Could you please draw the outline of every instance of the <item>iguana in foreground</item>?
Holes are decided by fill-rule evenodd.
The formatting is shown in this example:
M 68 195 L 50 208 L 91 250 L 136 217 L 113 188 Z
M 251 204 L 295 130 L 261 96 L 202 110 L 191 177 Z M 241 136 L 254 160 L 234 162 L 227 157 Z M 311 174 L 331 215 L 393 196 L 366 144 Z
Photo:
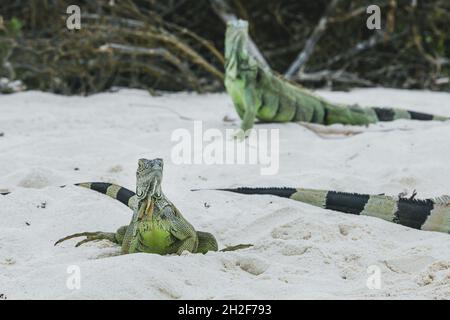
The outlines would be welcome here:
M 179 211 L 167 198 L 161 190 L 161 184 L 163 173 L 163 159 L 150 160 L 140 159 L 138 163 L 136 189 L 136 194 L 129 190 L 120 186 L 108 183 L 81 183 L 76 185 L 91 189 L 107 195 L 118 200 L 133 210 L 133 216 L 129 225 L 120 227 L 115 233 L 103 232 L 89 232 L 77 233 L 58 240 L 55 245 L 69 239 L 83 236 L 87 238 L 75 244 L 78 246 L 87 242 L 105 239 L 120 245 L 124 254 L 140 252 L 162 254 L 180 254 L 184 251 L 195 253 L 204 253 L 218 250 L 217 242 L 214 236 L 208 232 L 196 231 L 192 225 L 183 217 Z M 252 246 L 243 244 L 225 248 L 220 251 L 232 251 Z
M 337 123 L 352 125 L 366 125 L 380 121 L 392 121 L 398 119 L 433 120 L 449 120 L 449 118 L 422 113 L 393 108 L 363 108 L 357 105 L 340 105 L 331 103 L 313 94 L 300 86 L 281 77 L 262 65 L 248 53 L 248 22 L 241 20 L 228 22 L 225 43 L 225 86 L 228 93 L 231 97 L 237 112 L 242 120 L 241 129 L 245 131 L 252 128 L 256 117 L 263 122 L 283 122 L 294 121 L 314 123 L 329 125 Z
M 214 189 L 212 190 L 226 191 L 250 195 L 271 195 L 288 198 L 322 208 L 357 215 L 363 215 L 375 217 L 416 229 L 441 232 L 450 233 L 450 196 L 443 196 L 439 198 L 420 200 L 413 198 L 395 197 L 383 195 L 372 195 L 340 192 L 332 191 L 297 188 L 243 188 L 225 189 Z

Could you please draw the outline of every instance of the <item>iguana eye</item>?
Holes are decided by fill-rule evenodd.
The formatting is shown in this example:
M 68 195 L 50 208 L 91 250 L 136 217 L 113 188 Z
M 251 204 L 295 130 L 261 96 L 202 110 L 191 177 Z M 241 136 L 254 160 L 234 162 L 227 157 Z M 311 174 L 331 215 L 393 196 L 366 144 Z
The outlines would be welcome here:
M 153 166 L 158 166 L 162 167 L 163 165 L 163 159 L 159 158 L 158 158 L 154 160 L 153 161 Z

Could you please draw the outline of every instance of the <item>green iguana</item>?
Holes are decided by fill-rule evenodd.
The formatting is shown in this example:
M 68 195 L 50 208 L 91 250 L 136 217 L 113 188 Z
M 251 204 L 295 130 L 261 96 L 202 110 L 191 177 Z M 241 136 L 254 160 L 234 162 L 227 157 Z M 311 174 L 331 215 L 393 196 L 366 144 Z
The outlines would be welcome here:
M 297 121 L 315 123 L 327 125 L 338 123 L 350 125 L 366 125 L 380 121 L 392 121 L 398 119 L 433 120 L 449 120 L 449 118 L 422 113 L 393 108 L 363 108 L 357 105 L 343 105 L 333 104 L 315 95 L 296 84 L 285 79 L 263 66 L 248 53 L 248 22 L 241 20 L 235 20 L 228 23 L 225 42 L 225 86 L 235 106 L 237 112 L 242 120 L 241 129 L 245 131 L 252 128 L 256 117 L 263 122 L 280 122 Z
M 212 190 L 226 191 L 250 195 L 254 194 L 261 195 L 271 195 L 288 198 L 322 208 L 357 215 L 363 215 L 375 217 L 416 229 L 441 232 L 450 233 L 450 196 L 443 196 L 439 198 L 420 200 L 413 198 L 395 197 L 383 195 L 370 195 L 311 189 L 279 188 L 244 188 L 224 189 L 214 189 Z
M 75 244 L 78 246 L 87 242 L 105 239 L 121 245 L 123 254 L 142 252 L 161 254 L 181 254 L 184 250 L 193 253 L 204 253 L 218 250 L 217 242 L 214 236 L 208 232 L 196 231 L 192 225 L 183 217 L 179 211 L 167 198 L 161 190 L 161 184 L 163 173 L 163 159 L 150 160 L 140 159 L 138 163 L 136 189 L 136 194 L 129 190 L 115 184 L 94 182 L 76 184 L 79 186 L 91 189 L 107 195 L 121 202 L 133 210 L 133 216 L 129 225 L 120 227 L 115 233 L 103 232 L 89 232 L 77 233 L 58 240 L 55 245 L 69 239 L 83 236 L 87 238 Z M 224 248 L 220 251 L 232 251 L 247 248 L 252 245 L 242 244 Z

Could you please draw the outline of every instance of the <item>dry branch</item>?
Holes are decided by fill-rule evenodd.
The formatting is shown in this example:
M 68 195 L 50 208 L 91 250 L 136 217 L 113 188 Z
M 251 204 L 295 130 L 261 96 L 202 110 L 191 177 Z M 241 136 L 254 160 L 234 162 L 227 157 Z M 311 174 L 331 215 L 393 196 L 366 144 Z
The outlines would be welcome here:
M 107 43 L 98 48 L 100 52 L 109 52 L 112 50 L 116 50 L 127 53 L 132 54 L 142 54 L 152 56 L 158 56 L 163 58 L 180 70 L 180 76 L 186 77 L 188 81 L 187 82 L 188 85 L 193 84 L 192 89 L 201 90 L 198 81 L 195 76 L 192 72 L 182 61 L 172 54 L 167 50 L 163 48 L 148 48 L 138 47 L 113 43 Z
M 374 84 L 370 81 L 366 79 L 363 79 L 356 75 L 342 70 L 335 71 L 329 70 L 323 70 L 318 72 L 312 73 L 300 73 L 293 79 L 300 82 L 325 82 L 329 84 L 333 82 L 343 83 L 355 85 L 360 86 L 373 86 Z
M 304 48 L 302 52 L 298 56 L 285 73 L 285 78 L 292 79 L 295 73 L 299 72 L 303 72 L 304 67 L 313 52 L 316 45 L 319 40 L 325 31 L 328 23 L 328 18 L 340 1 L 341 0 L 332 0 L 328 6 L 324 14 L 315 28 L 309 39 L 307 40 Z
M 382 8 L 382 31 L 365 29 L 365 11 L 370 0 L 347 0 L 343 1 L 277 0 L 268 1 L 252 0 L 194 0 L 144 1 L 133 0 L 109 1 L 79 1 L 82 11 L 82 30 L 70 31 L 65 28 L 66 8 L 73 0 L 15 0 L 2 2 L 0 30 L 0 76 L 13 82 L 20 79 L 30 89 L 50 91 L 62 94 L 88 94 L 124 86 L 154 90 L 195 90 L 203 92 L 223 90 L 223 62 L 224 28 L 218 17 L 225 22 L 239 16 L 251 22 L 252 36 L 258 47 L 252 45 L 253 55 L 264 61 L 269 57 L 271 69 L 288 70 L 296 58 L 300 59 L 298 70 L 292 75 L 293 79 L 314 87 L 330 84 L 346 89 L 353 86 L 380 85 L 405 88 L 440 90 L 450 90 L 450 35 L 447 30 L 450 19 L 450 2 L 446 0 L 409 1 L 381 0 L 376 3 Z M 102 44 L 110 44 L 108 53 L 98 51 Z M 326 7 L 335 6 L 333 13 L 321 12 Z

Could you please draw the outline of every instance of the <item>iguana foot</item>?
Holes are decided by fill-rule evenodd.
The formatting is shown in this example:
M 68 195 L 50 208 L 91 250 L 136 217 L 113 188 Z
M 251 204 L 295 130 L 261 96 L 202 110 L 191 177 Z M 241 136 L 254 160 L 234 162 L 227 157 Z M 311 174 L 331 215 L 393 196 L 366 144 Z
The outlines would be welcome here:
M 115 235 L 115 233 L 99 232 L 85 232 L 81 233 L 78 233 L 67 236 L 55 242 L 55 246 L 60 243 L 67 240 L 74 238 L 81 237 L 85 237 L 87 238 L 83 240 L 78 242 L 75 246 L 76 247 L 88 242 L 95 241 L 104 240 L 108 240 L 114 243 L 117 243 Z
M 250 134 L 250 130 L 244 131 L 243 129 L 239 129 L 235 132 L 233 133 L 232 138 L 233 138 L 240 142 L 244 141 Z

